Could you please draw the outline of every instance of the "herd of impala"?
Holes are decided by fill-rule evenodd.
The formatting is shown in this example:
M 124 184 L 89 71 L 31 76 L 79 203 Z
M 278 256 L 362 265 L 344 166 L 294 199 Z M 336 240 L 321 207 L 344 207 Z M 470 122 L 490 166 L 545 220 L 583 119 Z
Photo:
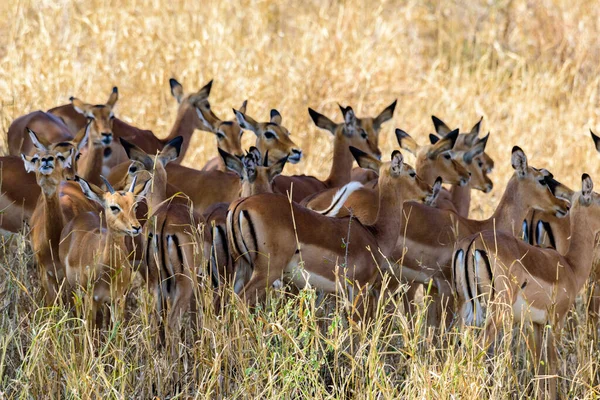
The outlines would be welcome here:
M 47 112 L 37 111 L 17 118 L 8 129 L 9 156 L 1 158 L 0 228 L 9 232 L 29 231 L 46 305 L 51 305 L 78 288 L 92 293 L 92 315 L 97 324 L 106 323 L 107 305 L 123 301 L 137 271 L 142 275 L 167 326 L 178 330 L 183 313 L 198 306 L 192 295 L 202 275 L 215 287 L 228 284 L 251 305 L 265 296 L 265 290 L 283 281 L 301 288 L 309 285 L 324 293 L 345 291 L 351 299 L 364 299 L 408 283 L 407 300 L 411 300 L 417 286 L 431 282 L 430 324 L 442 323 L 441 317 L 458 315 L 465 325 L 485 325 L 485 341 L 493 344 L 501 318 L 509 313 L 516 320 L 527 319 L 533 323 L 536 356 L 541 360 L 543 345 L 547 350 L 546 373 L 555 374 L 557 366 L 552 329 L 542 342 L 543 328 L 549 322 L 558 333 L 572 304 L 593 271 L 595 237 L 600 228 L 600 197 L 594 192 L 591 178 L 584 173 L 581 191 L 575 192 L 556 181 L 548 170 L 531 167 L 523 150 L 514 146 L 510 162 L 514 172 L 493 215 L 487 220 L 468 219 L 472 190 L 491 192 L 493 161 L 485 152 L 488 136 L 479 138 L 481 120 L 466 134 L 433 117 L 435 131 L 428 144 L 420 144 L 400 128 L 395 131 L 399 146 L 416 157 L 415 168 L 405 163 L 401 151 L 393 151 L 390 161 L 382 162 L 378 144 L 381 125 L 393 118 L 395 101 L 374 118 L 358 118 L 351 107 L 340 107 L 343 120 L 339 123 L 309 108 L 308 113 L 316 126 L 331 133 L 333 141 L 333 162 L 326 180 L 304 175 L 281 175 L 286 163 L 299 163 L 303 156 L 277 110 L 271 110 L 268 122 L 258 122 L 246 113 L 246 102 L 234 112 L 233 120 L 222 120 L 212 112 L 209 102 L 212 81 L 197 92 L 185 95 L 182 85 L 170 79 L 171 92 L 179 104 L 176 120 L 166 140 L 157 138 L 151 131 L 138 129 L 113 116 L 119 92 L 115 86 L 106 104 L 93 105 L 76 98 Z M 214 133 L 219 153 L 200 170 L 180 166 L 195 129 Z M 240 137 L 246 129 L 256 136 L 256 145 L 244 152 Z M 592 302 L 589 310 L 596 314 L 599 305 Z M 600 151 L 600 139 L 592 133 L 595 144 Z

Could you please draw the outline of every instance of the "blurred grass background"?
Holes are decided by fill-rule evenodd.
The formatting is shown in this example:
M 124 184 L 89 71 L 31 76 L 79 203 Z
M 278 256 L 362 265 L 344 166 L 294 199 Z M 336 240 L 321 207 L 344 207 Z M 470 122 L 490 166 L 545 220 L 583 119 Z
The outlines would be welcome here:
M 430 115 L 436 115 L 451 125 L 467 130 L 483 115 L 483 132 L 492 131 L 487 151 L 496 159 L 493 193 L 474 196 L 475 217 L 491 214 L 512 172 L 509 163 L 510 148 L 516 144 L 524 148 L 533 166 L 549 168 L 559 180 L 577 189 L 584 170 L 600 183 L 600 161 L 587 130 L 600 128 L 600 8 L 594 0 L 402 1 L 395 0 L 219 1 L 97 0 L 81 1 L 16 0 L 0 2 L 0 131 L 5 132 L 13 119 L 28 112 L 67 103 L 71 95 L 89 102 L 105 102 L 112 86 L 119 86 L 120 97 L 115 115 L 134 125 L 165 137 L 174 121 L 177 104 L 170 94 L 168 79 L 175 76 L 187 91 L 196 90 L 214 77 L 211 104 L 221 118 L 232 119 L 231 109 L 249 98 L 248 115 L 263 121 L 275 107 L 307 157 L 298 165 L 286 167 L 286 173 L 311 173 L 324 178 L 330 169 L 332 144 L 329 134 L 314 127 L 306 111 L 309 106 L 338 121 L 342 120 L 336 102 L 353 107 L 359 116 L 373 116 L 398 98 L 394 119 L 383 126 L 380 143 L 385 157 L 397 146 L 393 128 L 400 127 L 424 143 L 432 129 Z M 5 254 L 5 299 L 24 304 L 15 313 L 2 316 L 3 352 L 0 362 L 0 385 L 24 389 L 25 397 L 49 395 L 42 390 L 45 379 L 67 382 L 75 397 L 119 397 L 136 376 L 147 395 L 152 382 L 143 364 L 126 371 L 124 381 L 92 378 L 99 373 L 93 357 L 85 358 L 88 374 L 81 378 L 73 367 L 43 364 L 54 354 L 21 364 L 36 344 L 35 328 L 55 338 L 58 334 L 33 315 L 33 301 L 21 286 L 31 288 L 25 267 L 29 259 L 27 253 Z M 365 379 L 365 398 L 399 394 L 424 398 L 448 397 L 449 393 L 510 397 L 502 385 L 486 392 L 487 380 L 479 352 L 460 360 L 445 352 L 443 357 L 421 349 L 409 357 L 394 348 L 388 356 L 396 363 L 380 365 L 368 354 L 355 383 Z M 578 362 L 569 365 L 575 395 L 593 396 L 592 386 L 598 385 L 597 342 L 584 335 L 570 338 L 573 352 L 565 351 L 563 362 L 576 353 Z M 216 153 L 216 141 L 210 133 L 197 132 L 184 164 L 198 168 Z M 159 376 L 165 360 L 152 361 L 151 349 L 137 342 L 135 349 Z M 275 360 L 259 358 L 265 370 L 258 369 L 264 378 L 280 371 Z M 528 382 L 525 369 L 511 372 L 498 382 Z M 221 325 L 222 337 L 207 345 L 213 351 L 232 339 Z M 288 396 L 279 386 L 274 392 L 248 391 L 247 396 Z M 299 321 L 270 315 L 286 329 Z M 123 330 L 119 349 L 126 351 L 130 331 Z M 101 389 L 86 392 L 77 378 Z M 498 370 L 515 362 L 503 354 Z M 47 318 L 55 322 L 67 317 L 59 312 Z M 311 387 L 314 369 L 303 370 Z M 244 320 L 260 333 L 253 316 Z M 213 381 L 210 364 L 202 373 Z M 254 141 L 251 133 L 244 134 L 247 146 Z M 410 340 L 420 343 L 417 329 Z M 10 272 L 13 261 L 22 267 Z

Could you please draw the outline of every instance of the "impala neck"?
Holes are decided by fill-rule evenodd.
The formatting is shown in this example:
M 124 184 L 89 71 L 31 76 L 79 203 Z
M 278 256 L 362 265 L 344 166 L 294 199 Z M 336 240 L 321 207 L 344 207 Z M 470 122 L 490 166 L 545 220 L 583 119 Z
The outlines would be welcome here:
M 190 144 L 191 138 L 196 128 L 195 121 L 196 117 L 194 108 L 188 104 L 182 104 L 179 109 L 176 120 L 167 138 L 162 141 L 166 143 L 178 136 L 183 136 L 183 141 L 178 160 L 182 160 Z
M 96 145 L 90 142 L 88 146 L 86 157 L 82 161 L 81 166 L 78 167 L 77 173 L 89 182 L 99 186 L 103 185 L 100 176 L 103 164 L 103 155 L 105 147 Z
M 146 199 L 149 209 L 149 215 L 152 215 L 158 208 L 167 198 L 167 175 L 166 171 L 162 165 L 163 164 L 159 165 L 160 161 L 157 162 L 154 174 L 154 179 L 151 185 L 150 192 L 147 194 Z
M 390 255 L 397 242 L 400 232 L 402 224 L 402 207 L 403 201 L 402 192 L 398 186 L 388 179 L 383 180 L 379 178 L 379 204 L 376 222 L 371 226 L 374 230 L 377 241 L 382 252 L 385 256 Z
M 580 289 L 588 279 L 591 272 L 595 243 L 598 226 L 592 226 L 594 222 L 589 216 L 587 210 L 589 207 L 582 206 L 579 202 L 579 198 L 576 198 L 570 212 L 570 221 L 571 237 L 568 249 L 564 257 L 567 261 L 574 274 L 577 288 Z M 595 205 L 589 206 L 594 207 Z
M 57 241 L 52 244 L 58 246 L 58 242 L 60 238 L 62 230 L 65 224 L 64 218 L 60 204 L 58 185 L 56 185 L 51 193 L 46 187 L 42 186 L 42 195 L 41 199 L 43 202 L 44 211 L 43 215 L 44 221 L 43 221 L 46 239 L 51 241 L 53 240 Z
M 469 185 L 462 186 L 456 185 L 452 185 L 450 189 L 451 200 L 457 211 L 460 216 L 468 217 L 469 212 L 470 208 L 471 196 L 471 189 Z
M 529 210 L 529 205 L 532 199 L 524 199 L 520 189 L 522 189 L 517 177 L 514 174 L 509 181 L 504 192 L 499 204 L 493 214 L 489 219 L 480 222 L 486 227 L 483 229 L 495 229 L 504 232 L 518 232 L 521 228 L 520 224 L 526 216 Z
M 117 234 L 109 227 L 107 227 L 105 233 L 106 243 L 103 252 L 103 258 L 102 256 L 103 263 L 111 268 L 115 268 L 121 266 L 126 258 L 125 236 L 121 234 Z
M 348 143 L 344 139 L 340 139 L 336 136 L 334 139 L 334 147 L 332 164 L 329 176 L 326 181 L 328 187 L 340 187 L 350 182 L 351 178 L 351 172 L 354 159 L 348 147 Z

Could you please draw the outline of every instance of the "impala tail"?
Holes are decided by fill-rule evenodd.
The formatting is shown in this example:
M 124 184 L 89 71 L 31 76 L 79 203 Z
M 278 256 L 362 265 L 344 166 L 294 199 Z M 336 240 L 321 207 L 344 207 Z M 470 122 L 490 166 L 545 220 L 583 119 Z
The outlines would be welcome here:
M 332 217 L 336 217 L 348 199 L 351 194 L 362 187 L 362 183 L 353 181 L 345 185 L 338 190 L 333 197 L 330 205 L 323 210 L 316 210 L 314 211 L 325 216 Z

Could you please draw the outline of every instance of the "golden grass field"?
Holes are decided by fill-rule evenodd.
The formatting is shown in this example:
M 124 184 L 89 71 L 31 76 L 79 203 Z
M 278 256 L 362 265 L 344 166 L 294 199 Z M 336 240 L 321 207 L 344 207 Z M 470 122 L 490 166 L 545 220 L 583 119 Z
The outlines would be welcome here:
M 121 92 L 115 115 L 134 125 L 165 136 L 174 120 L 177 106 L 169 91 L 168 79 L 175 76 L 189 92 L 215 78 L 210 99 L 214 111 L 223 118 L 233 118 L 232 109 L 248 99 L 248 114 L 263 121 L 275 107 L 306 157 L 300 164 L 286 167 L 286 173 L 310 173 L 325 178 L 331 162 L 332 137 L 313 125 L 306 110 L 309 106 L 340 122 L 337 102 L 352 106 L 359 116 L 375 115 L 397 98 L 396 115 L 382 129 L 380 143 L 385 159 L 397 145 L 393 128 L 402 128 L 424 143 L 432 129 L 431 114 L 467 131 L 483 115 L 483 130 L 491 132 L 487 151 L 496 161 L 493 193 L 474 195 L 471 216 L 490 216 L 512 172 L 509 162 L 510 150 L 515 143 L 525 150 L 533 166 L 549 168 L 558 179 L 578 190 L 582 172 L 588 172 L 600 185 L 600 159 L 589 136 L 589 128 L 600 130 L 600 8 L 594 0 L 405 1 L 317 0 L 295 1 L 169 1 L 149 0 L 29 1 L 13 0 L 0 3 L 0 131 L 5 132 L 13 119 L 28 112 L 67 103 L 71 95 L 89 102 L 105 102 L 113 85 Z M 169 351 L 159 346 L 147 294 L 139 293 L 130 320 L 118 323 L 97 342 L 86 323 L 64 308 L 41 308 L 31 253 L 23 237 L 5 245 L 0 268 L 0 398 L 330 398 L 528 398 L 537 382 L 526 348 L 524 328 L 513 331 L 513 352 L 508 342 L 491 361 L 479 345 L 477 331 L 449 332 L 437 341 L 437 333 L 425 326 L 421 309 L 411 322 L 397 299 L 381 309 L 373 327 L 354 335 L 339 313 L 325 314 L 315 306 L 315 293 L 309 290 L 293 296 L 273 295 L 263 309 L 251 313 L 236 301 L 218 318 L 206 304 L 198 316 L 199 331 L 186 328 L 183 342 Z M 575 327 L 560 339 L 561 389 L 565 398 L 600 398 L 600 347 L 597 333 L 587 328 L 582 304 L 570 317 Z M 183 164 L 198 167 L 216 154 L 216 141 L 210 133 L 197 132 Z M 200 302 L 205 305 L 211 295 L 199 291 Z M 245 134 L 245 144 L 252 143 L 252 134 Z

